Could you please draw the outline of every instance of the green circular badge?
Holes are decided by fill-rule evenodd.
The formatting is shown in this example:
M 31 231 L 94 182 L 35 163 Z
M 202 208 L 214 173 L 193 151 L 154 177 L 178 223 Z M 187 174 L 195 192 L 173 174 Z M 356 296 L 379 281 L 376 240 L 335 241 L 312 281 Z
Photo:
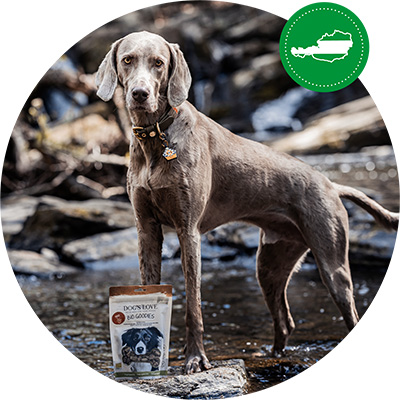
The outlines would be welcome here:
M 300 85 L 308 89 L 320 92 L 332 92 L 343 88 L 349 85 L 359 76 L 366 64 L 368 58 L 369 48 L 368 35 L 361 21 L 353 12 L 342 6 L 334 3 L 322 2 L 308 5 L 295 13 L 285 25 L 280 38 L 280 54 L 283 65 L 290 77 Z

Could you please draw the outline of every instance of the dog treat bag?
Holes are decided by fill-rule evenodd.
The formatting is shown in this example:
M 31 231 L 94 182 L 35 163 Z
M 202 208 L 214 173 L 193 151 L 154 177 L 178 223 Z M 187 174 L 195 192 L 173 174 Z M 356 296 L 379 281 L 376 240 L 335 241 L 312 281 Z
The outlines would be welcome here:
M 110 322 L 111 344 L 116 379 L 139 377 L 144 378 L 154 378 L 167 374 L 168 362 L 169 340 L 172 304 L 172 285 L 141 285 L 139 286 L 126 286 L 110 287 L 109 307 L 110 311 Z

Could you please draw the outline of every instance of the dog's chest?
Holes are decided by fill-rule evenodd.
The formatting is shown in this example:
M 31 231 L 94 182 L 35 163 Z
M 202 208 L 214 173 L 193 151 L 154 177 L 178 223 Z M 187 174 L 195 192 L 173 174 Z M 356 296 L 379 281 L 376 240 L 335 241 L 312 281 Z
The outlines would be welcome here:
M 170 162 L 163 159 L 153 159 L 151 158 L 147 159 L 145 158 L 139 162 L 135 159 L 131 164 L 128 171 L 128 183 L 132 184 L 133 187 L 140 187 L 149 191 L 172 186 L 174 181 L 173 176 L 171 176 L 171 170 L 170 165 L 167 164 Z
M 143 169 L 137 172 L 134 183 L 134 186 L 142 188 L 150 192 L 155 199 L 157 199 L 160 192 L 164 193 L 164 192 L 177 187 L 177 180 L 173 178 L 161 168 L 157 168 L 153 170 L 143 168 Z M 166 197 L 171 201 L 172 201 L 171 195 Z

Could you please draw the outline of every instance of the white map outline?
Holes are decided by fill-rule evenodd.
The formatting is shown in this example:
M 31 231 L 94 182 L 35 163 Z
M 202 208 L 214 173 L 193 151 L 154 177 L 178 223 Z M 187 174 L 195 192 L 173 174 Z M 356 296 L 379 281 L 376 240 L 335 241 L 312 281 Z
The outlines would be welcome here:
M 332 34 L 325 33 L 321 38 L 317 40 L 317 46 L 312 46 L 305 48 L 300 47 L 297 49 L 294 47 L 291 48 L 291 54 L 295 57 L 305 58 L 307 56 L 311 55 L 315 60 L 319 61 L 323 61 L 331 63 L 335 61 L 344 59 L 347 56 L 350 49 L 353 45 L 353 42 L 351 33 L 345 32 L 335 29 Z M 349 40 L 335 41 L 323 41 L 324 37 L 333 37 L 337 32 L 345 36 L 349 36 Z M 329 60 L 322 58 L 315 57 L 315 54 L 341 54 L 344 50 L 345 52 L 343 56 Z M 321 41 L 325 43 L 330 42 L 330 49 L 328 53 L 327 50 L 320 48 Z M 349 42 L 347 44 L 344 42 Z

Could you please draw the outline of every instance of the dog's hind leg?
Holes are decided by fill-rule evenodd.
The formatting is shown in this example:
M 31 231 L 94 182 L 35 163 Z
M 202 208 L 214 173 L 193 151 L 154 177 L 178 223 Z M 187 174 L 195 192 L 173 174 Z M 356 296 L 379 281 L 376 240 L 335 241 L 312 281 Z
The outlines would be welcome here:
M 290 313 L 286 293 L 286 291 L 291 275 L 297 264 L 300 264 L 302 257 L 308 249 L 304 243 L 281 240 L 274 243 L 265 243 L 264 234 L 261 230 L 260 245 L 257 254 L 257 277 L 267 305 L 271 313 L 273 319 L 275 335 L 273 350 L 273 354 L 279 354 L 283 352 L 289 337 L 295 326 L 294 322 Z
M 314 256 L 323 282 L 340 311 L 349 330 L 351 330 L 357 323 L 359 319 L 354 300 L 352 280 L 348 257 L 348 219 L 346 210 L 339 200 L 338 204 L 333 215 L 324 215 L 319 217 L 316 214 L 312 234 L 305 228 L 303 232 Z
M 339 246 L 335 246 L 335 243 L 331 243 L 333 247 L 326 249 L 314 249 L 313 253 L 319 268 L 321 278 L 323 282 L 341 313 L 348 329 L 351 330 L 357 323 L 359 319 L 355 304 L 353 292 L 353 287 L 350 268 L 348 258 L 348 249 L 347 242 L 345 248 Z
M 353 292 L 353 288 L 350 270 L 346 254 L 346 260 L 340 260 L 336 259 L 334 254 L 331 259 L 323 257 L 316 256 L 317 264 L 318 264 L 322 281 L 329 291 L 333 299 L 340 311 L 349 330 L 353 329 L 359 320 L 358 314 L 356 309 Z

